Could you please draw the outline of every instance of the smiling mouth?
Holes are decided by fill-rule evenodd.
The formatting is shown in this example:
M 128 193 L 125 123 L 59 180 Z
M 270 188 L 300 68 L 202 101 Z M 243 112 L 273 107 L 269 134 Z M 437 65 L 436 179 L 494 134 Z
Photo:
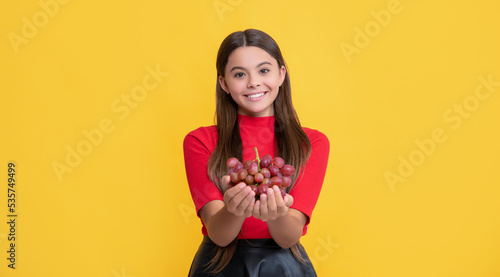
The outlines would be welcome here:
M 263 96 L 268 92 L 262 92 L 258 93 L 246 95 L 244 96 L 250 99 L 253 99 L 258 98 Z

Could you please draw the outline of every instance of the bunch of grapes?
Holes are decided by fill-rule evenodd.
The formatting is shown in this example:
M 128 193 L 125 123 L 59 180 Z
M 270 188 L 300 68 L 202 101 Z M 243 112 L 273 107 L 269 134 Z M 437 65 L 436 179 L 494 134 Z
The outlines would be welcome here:
M 286 196 L 285 188 L 290 186 L 292 182 L 291 176 L 295 173 L 295 168 L 291 165 L 285 164 L 284 160 L 280 157 L 276 157 L 273 159 L 270 155 L 266 155 L 259 159 L 259 157 L 257 148 L 255 146 L 256 160 L 248 160 L 242 163 L 236 158 L 232 157 L 227 160 L 227 165 L 229 168 L 229 175 L 233 186 L 240 182 L 245 182 L 254 191 L 257 198 L 262 194 L 266 194 L 268 188 L 272 187 L 275 185 L 279 187 L 282 197 Z

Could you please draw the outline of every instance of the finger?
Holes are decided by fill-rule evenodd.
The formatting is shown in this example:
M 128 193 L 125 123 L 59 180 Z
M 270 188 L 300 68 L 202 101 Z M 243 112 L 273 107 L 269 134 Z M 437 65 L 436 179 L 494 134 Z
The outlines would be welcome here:
M 239 210 L 243 212 L 243 214 L 251 203 L 253 206 L 253 202 L 255 202 L 255 193 L 248 187 L 243 190 L 241 194 L 245 196 L 242 200 L 239 205 Z
M 274 217 L 276 214 L 277 210 L 276 201 L 275 192 L 274 188 L 269 188 L 267 191 L 268 201 L 267 205 L 268 209 L 268 212 L 270 217 Z M 276 186 L 273 187 L 277 188 Z
M 250 202 L 247 207 L 245 211 L 245 216 L 248 217 L 252 215 L 252 212 L 254 208 L 255 204 L 255 193 L 253 191 L 249 194 L 251 198 L 250 201 Z
M 260 210 L 261 204 L 260 200 L 256 200 L 254 205 L 253 210 L 252 212 L 254 217 L 258 219 L 260 219 Z
M 221 181 L 224 187 L 227 187 L 225 188 L 229 189 L 231 188 L 230 183 L 230 176 L 228 175 L 224 175 L 221 179 Z
M 227 190 L 226 191 L 224 194 L 224 201 L 227 202 L 231 201 L 238 193 L 246 187 L 247 186 L 243 183 L 240 183 Z
M 281 192 L 277 186 L 273 187 L 274 191 L 274 196 L 276 204 L 277 210 L 277 216 L 282 216 L 286 214 L 288 210 L 288 207 L 284 204 L 286 203 L 284 198 L 282 196 Z
M 294 201 L 293 195 L 292 197 L 290 194 L 286 194 L 285 196 L 285 200 L 284 198 L 287 207 L 291 207 L 293 205 Z
M 239 206 L 241 205 L 244 200 L 245 200 L 249 193 L 253 192 L 252 191 L 248 186 L 244 186 L 233 198 L 232 201 L 238 205 Z M 246 206 L 245 207 L 246 209 Z
M 241 206 L 241 203 L 251 191 L 252 190 L 248 187 L 245 186 L 239 191 L 231 198 L 230 199 L 226 204 L 229 211 L 234 214 L 240 216 L 246 207 L 246 205 L 243 209 Z
M 285 206 L 285 203 L 283 198 L 281 194 L 281 192 L 277 186 L 275 186 L 273 187 L 274 193 L 274 195 L 276 202 L 277 207 L 280 207 Z
M 266 194 L 261 194 L 260 197 L 260 216 L 261 220 L 266 221 L 268 216 L 268 209 L 267 205 L 268 201 L 267 196 Z

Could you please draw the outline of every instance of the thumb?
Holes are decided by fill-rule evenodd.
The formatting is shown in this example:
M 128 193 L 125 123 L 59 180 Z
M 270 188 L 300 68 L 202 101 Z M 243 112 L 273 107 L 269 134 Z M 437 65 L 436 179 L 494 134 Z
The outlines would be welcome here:
M 231 188 L 230 181 L 230 176 L 228 175 L 224 175 L 221 179 L 221 181 L 224 187 L 227 189 Z
M 285 198 L 284 196 L 285 205 L 288 207 L 292 206 L 294 201 L 294 199 L 290 194 L 286 194 Z

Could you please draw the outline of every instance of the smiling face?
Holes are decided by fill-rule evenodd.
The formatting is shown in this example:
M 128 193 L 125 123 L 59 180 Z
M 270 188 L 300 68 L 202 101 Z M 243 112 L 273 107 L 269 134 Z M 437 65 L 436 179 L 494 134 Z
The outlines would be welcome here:
M 230 95 L 237 104 L 239 114 L 260 117 L 274 115 L 274 108 L 273 104 L 278 94 L 279 89 L 285 77 L 286 70 L 284 66 L 279 67 L 277 60 L 261 48 L 253 46 L 243 46 L 234 50 L 229 57 L 224 73 L 225 77 L 219 76 L 219 81 L 223 90 Z

